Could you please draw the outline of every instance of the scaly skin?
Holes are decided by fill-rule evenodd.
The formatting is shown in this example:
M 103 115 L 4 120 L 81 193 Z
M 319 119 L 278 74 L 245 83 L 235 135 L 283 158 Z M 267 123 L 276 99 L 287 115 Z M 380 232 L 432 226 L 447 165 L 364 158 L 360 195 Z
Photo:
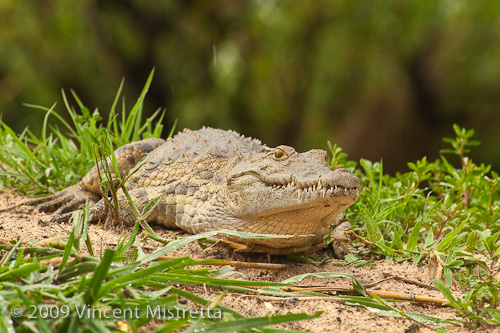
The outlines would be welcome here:
M 356 201 L 361 185 L 360 180 L 346 169 L 332 170 L 326 160 L 326 151 L 314 149 L 304 153 L 297 153 L 292 147 L 284 146 L 269 148 L 256 139 L 246 138 L 235 132 L 209 128 L 204 128 L 196 131 L 185 130 L 167 141 L 159 139 L 149 139 L 132 143 L 119 148 L 115 152 L 121 176 L 125 175 L 147 155 L 147 162 L 126 182 L 126 187 L 139 211 L 143 210 L 149 201 L 161 196 L 160 202 L 146 219 L 173 228 L 180 228 L 188 232 L 193 233 L 224 229 L 264 234 L 294 235 L 290 238 L 258 239 L 245 239 L 227 235 L 226 240 L 242 251 L 278 254 L 297 252 L 312 252 L 325 246 L 325 239 L 333 226 L 335 237 L 342 239 L 342 231 L 350 225 L 344 219 L 343 210 Z M 91 202 L 91 221 L 97 221 L 106 217 L 102 196 L 100 192 L 98 170 L 94 167 L 81 182 L 50 197 L 32 200 L 29 204 L 38 205 L 37 209 L 44 211 L 56 210 L 55 219 L 62 220 L 68 219 L 71 211 L 82 205 L 88 196 Z M 132 225 L 136 219 L 123 193 L 118 191 L 120 224 Z M 337 255 L 341 254 L 337 247 Z

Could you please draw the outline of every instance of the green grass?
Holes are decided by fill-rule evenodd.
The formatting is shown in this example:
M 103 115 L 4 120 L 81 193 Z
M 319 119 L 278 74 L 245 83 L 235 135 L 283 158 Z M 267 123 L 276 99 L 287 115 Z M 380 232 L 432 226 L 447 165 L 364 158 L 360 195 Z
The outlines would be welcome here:
M 21 240 L 12 245 L 0 245 L 0 249 L 8 252 L 0 268 L 0 313 L 0 327 L 5 331 L 51 332 L 56 331 L 82 332 L 89 331 L 107 332 L 117 329 L 118 318 L 93 318 L 103 312 L 111 317 L 112 310 L 133 311 L 131 318 L 124 318 L 122 323 L 134 331 L 154 319 L 151 314 L 158 313 L 160 322 L 165 322 L 156 332 L 166 332 L 189 325 L 189 330 L 202 329 L 207 332 L 223 332 L 229 324 L 237 330 L 258 327 L 263 331 L 275 331 L 261 327 L 274 324 L 318 317 L 320 312 L 311 315 L 297 314 L 249 319 L 236 312 L 173 286 L 191 284 L 242 291 L 253 291 L 247 287 L 282 287 L 284 283 L 259 282 L 216 278 L 212 276 L 222 273 L 228 274 L 228 270 L 186 269 L 187 266 L 209 264 L 211 260 L 196 261 L 186 257 L 157 262 L 153 260 L 185 245 L 188 240 L 180 239 L 148 255 L 133 250 L 131 255 L 124 255 L 134 245 L 140 247 L 136 237 L 139 224 L 137 224 L 127 242 L 123 238 L 115 249 L 107 249 L 101 258 L 83 256 L 72 250 L 79 241 L 74 235 L 74 227 L 64 250 L 44 247 L 19 247 Z M 179 302 L 178 297 L 182 297 L 206 308 L 211 314 L 204 318 L 189 315 L 189 307 Z M 186 316 L 167 321 L 161 314 L 163 309 L 178 309 Z M 43 264 L 46 260 L 63 257 L 60 267 L 55 269 L 49 265 Z M 214 234 L 191 235 L 189 241 L 206 238 Z M 14 260 L 13 253 L 17 254 Z
M 111 108 L 107 124 L 103 120 L 98 110 L 91 111 L 83 105 L 75 93 L 71 91 L 73 98 L 77 101 L 78 111 L 69 104 L 65 94 L 63 93 L 66 109 L 71 120 L 70 124 L 59 113 L 55 112 L 55 105 L 50 108 L 30 105 L 35 112 L 44 112 L 45 116 L 40 137 L 35 136 L 28 128 L 18 136 L 6 123 L 1 122 L 0 135 L 1 152 L 0 157 L 0 187 L 14 187 L 22 193 L 39 194 L 46 194 L 55 192 L 67 186 L 78 182 L 94 164 L 94 155 L 95 147 L 103 146 L 108 156 L 113 151 L 113 147 L 118 147 L 127 143 L 150 137 L 160 137 L 162 129 L 161 121 L 164 115 L 164 111 L 158 110 L 148 119 L 144 120 L 142 115 L 144 99 L 149 88 L 153 75 L 152 71 L 137 101 L 128 112 L 125 101 L 121 101 L 121 111 L 119 115 L 117 109 L 120 99 L 123 83 L 121 84 Z M 58 121 L 58 125 L 50 125 L 50 117 Z
M 475 132 L 454 125 L 456 137 L 444 139 L 444 144 L 451 147 L 442 151 L 440 159 L 430 162 L 425 158 L 408 164 L 409 172 L 390 175 L 384 174 L 382 162 L 363 160 L 358 163 L 349 161 L 341 149 L 329 143 L 332 167 L 343 166 L 352 170 L 362 179 L 363 187 L 358 200 L 347 212 L 354 233 L 359 236 L 352 244 L 358 250 L 346 257 L 347 263 L 354 265 L 370 264 L 376 259 L 384 259 L 390 262 L 410 261 L 416 265 L 434 265 L 441 273 L 434 283 L 456 310 L 460 320 L 445 320 L 397 309 L 397 303 L 367 296 L 362 285 L 353 276 L 326 272 L 302 275 L 277 283 L 225 279 L 218 277 L 232 272 L 226 267 L 219 269 L 192 268 L 210 261 L 195 261 L 187 257 L 156 262 L 155 259 L 189 243 L 214 236 L 215 232 L 191 236 L 169 242 L 155 236 L 144 221 L 149 209 L 141 213 L 135 212 L 138 220 L 129 237 L 124 237 L 114 249 L 109 249 L 100 257 L 83 255 L 95 253 L 88 238 L 88 208 L 74 213 L 72 231 L 65 239 L 64 248 L 21 246 L 22 238 L 0 248 L 0 328 L 6 331 L 45 332 L 57 331 L 106 332 L 128 329 L 134 332 L 155 320 L 160 333 L 182 329 L 189 331 L 225 332 L 228 328 L 239 331 L 277 331 L 267 327 L 274 324 L 317 317 L 321 314 L 294 314 L 257 318 L 248 318 L 219 304 L 226 290 L 283 297 L 326 296 L 315 292 L 285 292 L 280 288 L 284 285 L 294 285 L 307 276 L 329 279 L 348 278 L 361 296 L 340 297 L 349 305 L 362 307 L 380 315 L 409 318 L 419 323 L 465 325 L 469 328 L 500 326 L 498 282 L 496 278 L 500 253 L 500 178 L 489 166 L 475 163 L 467 156 L 470 148 L 480 144 L 472 138 Z M 97 110 L 90 112 L 72 91 L 78 111 L 65 102 L 70 121 L 66 122 L 56 109 L 33 106 L 35 112 L 46 112 L 40 137 L 27 130 L 17 135 L 2 121 L 0 131 L 0 188 L 38 196 L 52 193 L 79 181 L 95 162 L 97 155 L 101 159 L 111 154 L 114 148 L 139 139 L 160 136 L 163 112 L 159 109 L 152 118 L 143 119 L 142 114 L 144 99 L 152 78 L 152 72 L 139 98 L 129 111 L 120 99 L 121 85 L 106 123 Z M 173 320 L 155 319 L 148 316 L 148 305 L 172 309 L 178 308 L 186 310 L 195 305 L 220 311 L 220 318 L 199 318 L 187 315 Z M 86 309 L 102 311 L 137 309 L 133 316 L 121 319 L 94 318 L 78 315 Z M 220 297 L 214 302 L 176 287 L 190 284 L 209 286 L 220 290 Z M 141 237 L 150 237 L 164 242 L 166 246 L 146 256 L 141 249 Z M 114 192 L 111 170 L 103 170 L 102 184 L 107 192 Z M 465 291 L 461 298 L 454 297 L 449 288 L 455 280 Z M 127 179 L 118 179 L 117 186 L 122 188 Z M 58 261 L 59 267 L 47 263 L 49 259 Z M 13 309 L 20 309 L 20 316 L 12 316 Z M 50 125 L 52 117 L 58 125 Z

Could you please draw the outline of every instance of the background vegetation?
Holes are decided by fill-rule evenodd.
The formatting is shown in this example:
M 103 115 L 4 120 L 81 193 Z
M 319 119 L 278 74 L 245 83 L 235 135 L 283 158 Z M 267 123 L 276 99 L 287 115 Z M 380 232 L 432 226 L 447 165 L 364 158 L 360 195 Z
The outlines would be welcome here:
M 90 108 L 98 107 L 103 114 L 108 110 L 122 78 L 127 80 L 123 94 L 129 102 L 138 95 L 151 69 L 157 68 L 148 97 L 148 112 L 160 106 L 166 109 L 165 129 L 170 129 L 175 119 L 179 120 L 179 128 L 187 127 L 195 129 L 203 125 L 230 128 L 261 139 L 269 145 L 288 144 L 300 149 L 325 148 L 327 139 L 338 143 L 352 159 L 384 160 L 385 171 L 407 170 L 406 161 L 416 160 L 427 154 L 431 160 L 437 157 L 442 136 L 452 136 L 452 123 L 477 130 L 476 138 L 484 144 L 473 152 L 474 158 L 498 168 L 500 164 L 500 136 L 496 135 L 500 117 L 497 107 L 500 102 L 500 1 L 423 0 L 403 1 L 208 1 L 120 1 L 6 0 L 0 2 L 0 111 L 3 120 L 19 133 L 28 125 L 34 131 L 38 131 L 45 114 L 22 104 L 50 105 L 57 101 L 57 109 L 63 109 L 60 89 L 74 89 Z

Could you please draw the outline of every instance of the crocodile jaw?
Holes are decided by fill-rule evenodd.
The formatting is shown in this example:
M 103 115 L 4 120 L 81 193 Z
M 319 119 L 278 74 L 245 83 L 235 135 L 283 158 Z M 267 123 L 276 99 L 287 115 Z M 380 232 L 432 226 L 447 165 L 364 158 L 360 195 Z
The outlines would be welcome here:
M 259 233 L 296 235 L 317 234 L 320 229 L 330 225 L 333 219 L 345 209 L 356 201 L 361 184 L 358 178 L 346 170 L 333 170 L 329 169 L 311 185 L 312 180 L 301 181 L 290 175 L 290 182 L 273 182 L 269 180 L 264 180 L 262 176 L 256 173 L 246 173 L 232 178 L 228 184 L 227 193 L 233 217 L 246 221 L 245 228 Z

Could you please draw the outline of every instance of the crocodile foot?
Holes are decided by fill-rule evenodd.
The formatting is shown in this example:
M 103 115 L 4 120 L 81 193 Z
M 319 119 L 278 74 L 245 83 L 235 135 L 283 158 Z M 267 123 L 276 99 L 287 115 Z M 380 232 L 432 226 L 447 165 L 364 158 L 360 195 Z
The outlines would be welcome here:
M 89 204 L 92 205 L 100 199 L 100 196 L 86 190 L 78 183 L 52 195 L 46 197 L 31 199 L 23 202 L 23 205 L 35 206 L 35 210 L 39 212 L 48 212 L 46 213 L 54 212 L 55 220 L 58 221 L 67 221 L 71 215 L 71 212 L 84 206 L 88 197 L 89 201 Z

